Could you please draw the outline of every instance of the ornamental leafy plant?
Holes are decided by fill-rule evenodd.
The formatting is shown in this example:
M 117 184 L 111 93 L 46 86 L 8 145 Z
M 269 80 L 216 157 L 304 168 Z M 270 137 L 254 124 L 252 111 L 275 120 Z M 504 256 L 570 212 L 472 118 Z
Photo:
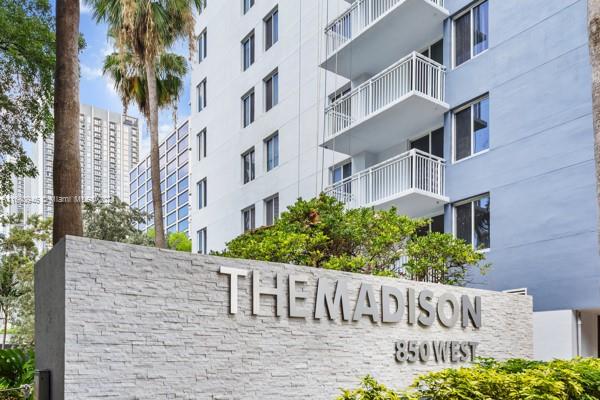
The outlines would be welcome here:
M 359 389 L 343 390 L 337 400 L 397 399 L 410 400 L 426 399 L 431 400 L 449 400 L 462 399 L 485 400 L 520 400 L 524 399 L 535 400 L 591 400 L 600 399 L 600 360 L 578 358 L 570 361 L 560 360 L 544 362 L 516 359 L 500 362 L 489 359 L 480 360 L 470 367 L 444 370 L 423 375 L 417 378 L 411 387 L 403 391 L 395 391 L 387 388 L 368 376 L 364 378 Z
M 484 256 L 463 241 L 446 234 L 420 234 L 428 225 L 428 219 L 413 219 L 398 214 L 396 209 L 378 210 L 367 208 L 348 209 L 335 198 L 322 194 L 318 197 L 310 200 L 300 199 L 287 210 L 273 226 L 260 228 L 243 234 L 227 243 L 225 250 L 215 254 L 227 257 L 286 263 L 367 274 L 394 276 L 403 275 L 417 280 L 464 285 L 469 268 L 476 268 L 484 272 L 487 266 L 482 264 Z M 408 256 L 409 262 L 401 273 L 394 267 L 404 256 Z

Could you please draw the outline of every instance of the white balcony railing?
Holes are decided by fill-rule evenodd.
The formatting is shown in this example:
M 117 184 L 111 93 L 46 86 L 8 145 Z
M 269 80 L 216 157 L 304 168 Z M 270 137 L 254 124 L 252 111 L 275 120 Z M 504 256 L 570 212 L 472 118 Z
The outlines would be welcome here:
M 353 39 L 372 25 L 381 17 L 397 5 L 406 0 L 358 0 L 351 5 L 346 11 L 334 20 L 326 27 L 325 31 L 327 43 L 327 56 L 331 55 L 345 44 Z M 434 4 L 441 7 L 444 7 L 444 0 L 423 0 Z
M 445 74 L 445 67 L 438 63 L 418 53 L 413 52 L 367 81 L 333 103 L 325 109 L 326 128 L 325 137 L 329 139 L 355 124 L 359 123 L 378 111 L 391 104 L 400 100 L 412 92 L 417 92 L 440 102 L 444 102 Z
M 413 149 L 356 174 L 327 188 L 325 193 L 336 198 L 351 208 L 355 208 L 369 206 L 396 198 L 412 190 L 419 190 L 437 196 L 445 197 L 445 160 L 419 150 Z

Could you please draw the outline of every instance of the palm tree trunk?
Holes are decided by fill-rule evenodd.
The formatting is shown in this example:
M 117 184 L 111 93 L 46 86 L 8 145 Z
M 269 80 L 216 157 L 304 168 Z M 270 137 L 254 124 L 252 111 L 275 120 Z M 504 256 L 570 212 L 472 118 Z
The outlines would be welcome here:
M 54 141 L 53 177 L 54 203 L 53 240 L 54 245 L 66 235 L 83 236 L 81 204 L 81 181 L 79 135 L 79 63 L 78 59 L 79 43 L 79 27 L 80 7 L 79 0 L 56 0 L 56 61 L 55 72 L 54 125 L 55 130 Z
M 153 60 L 145 60 L 145 66 L 148 89 L 148 122 L 151 140 L 151 170 L 152 192 L 154 214 L 155 244 L 156 248 L 165 248 L 165 236 L 163 223 L 162 200 L 160 186 L 159 144 L 158 141 L 158 101 L 156 79 Z

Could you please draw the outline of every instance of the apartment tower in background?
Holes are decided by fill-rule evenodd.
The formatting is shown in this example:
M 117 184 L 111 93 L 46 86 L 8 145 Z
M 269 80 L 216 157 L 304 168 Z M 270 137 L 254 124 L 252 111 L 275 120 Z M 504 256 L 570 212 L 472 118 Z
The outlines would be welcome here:
M 130 193 L 129 173 L 132 167 L 138 163 L 139 151 L 140 128 L 137 118 L 106 110 L 90 105 L 80 104 L 80 148 L 82 196 L 88 201 L 96 198 L 109 199 L 115 196 L 124 201 L 128 201 Z M 52 216 L 53 210 L 52 198 L 53 194 L 52 168 L 53 164 L 53 137 L 39 144 L 43 147 L 41 163 L 38 167 L 43 187 L 43 203 L 42 212 L 45 217 Z

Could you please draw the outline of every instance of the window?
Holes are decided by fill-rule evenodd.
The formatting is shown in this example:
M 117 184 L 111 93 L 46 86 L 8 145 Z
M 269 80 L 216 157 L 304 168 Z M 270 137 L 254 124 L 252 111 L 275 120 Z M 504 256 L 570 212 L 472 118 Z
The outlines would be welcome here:
M 242 155 L 243 173 L 243 183 L 245 184 L 255 179 L 255 152 L 253 147 L 252 149 L 248 151 Z
M 331 168 L 331 181 L 333 185 L 344 180 L 348 178 L 352 175 L 352 162 L 350 161 Z
M 279 217 L 279 200 L 278 195 L 274 195 L 264 201 L 265 205 L 265 213 L 266 225 L 269 226 L 273 225 L 277 221 Z
M 169 226 L 175 223 L 176 221 L 176 213 L 174 212 L 170 214 L 169 214 L 166 219 L 166 225 Z
M 267 161 L 266 169 L 267 167 L 267 172 L 273 169 L 278 166 L 279 162 L 279 145 L 278 132 L 267 139 L 265 141 Z
M 254 122 L 255 112 L 255 107 L 254 105 L 255 101 L 255 97 L 253 89 L 252 91 L 245 95 L 242 99 L 242 107 L 243 127 L 247 127 L 249 125 Z
M 201 112 L 207 106 L 206 89 L 206 79 L 205 79 L 197 85 L 197 94 L 198 108 L 198 112 Z
M 485 97 L 470 104 L 454 112 L 454 156 L 455 162 L 481 152 L 489 148 L 489 98 Z
M 489 45 L 489 23 L 488 19 L 489 5 L 488 0 L 480 3 L 454 19 L 454 66 L 458 66 L 476 56 L 486 50 Z
M 242 40 L 242 65 L 244 71 L 248 69 L 254 62 L 255 58 L 255 40 L 254 31 L 247 36 Z
M 333 93 L 329 95 L 329 100 L 330 104 L 332 104 L 348 94 L 351 90 L 351 88 L 350 84 L 346 84 L 348 85 L 345 85 L 341 88 L 337 90 Z
M 242 0 L 243 4 L 243 14 L 246 14 L 254 5 L 254 0 Z
M 207 133 L 206 129 L 201 130 L 197 135 L 197 143 L 198 159 L 199 161 L 204 158 L 206 158 L 207 152 L 206 145 L 207 141 L 206 137 Z
M 443 158 L 444 154 L 444 128 L 442 127 L 430 133 L 415 140 L 410 141 L 410 148 L 419 150 L 424 152 L 438 157 Z
M 247 232 L 255 229 L 255 208 L 256 207 L 252 206 L 242 210 L 242 220 L 243 232 L 245 233 Z
M 197 230 L 198 249 L 198 253 L 201 254 L 207 254 L 207 228 L 204 228 L 198 231 Z
M 207 180 L 205 177 L 204 179 L 198 182 L 197 185 L 198 205 L 198 209 L 201 209 L 207 206 Z
M 487 194 L 482 196 L 462 202 L 458 203 L 454 206 L 455 232 L 456 237 L 465 240 L 465 242 L 472 244 L 475 249 L 490 249 L 490 196 Z
M 206 29 L 199 35 L 198 40 L 198 61 L 199 63 L 203 61 L 207 56 L 207 31 Z
M 265 108 L 267 112 L 276 105 L 278 104 L 278 72 L 276 71 L 273 73 L 264 80 L 265 90 Z
M 278 40 L 278 9 L 274 9 L 264 20 L 265 28 L 265 51 L 272 47 Z
M 428 47 L 420 53 L 423 55 L 433 60 L 440 64 L 444 64 L 443 55 L 443 39 L 442 39 Z
M 169 149 L 174 146 L 177 140 L 177 137 L 175 133 L 169 137 L 166 142 L 167 144 L 167 149 Z

